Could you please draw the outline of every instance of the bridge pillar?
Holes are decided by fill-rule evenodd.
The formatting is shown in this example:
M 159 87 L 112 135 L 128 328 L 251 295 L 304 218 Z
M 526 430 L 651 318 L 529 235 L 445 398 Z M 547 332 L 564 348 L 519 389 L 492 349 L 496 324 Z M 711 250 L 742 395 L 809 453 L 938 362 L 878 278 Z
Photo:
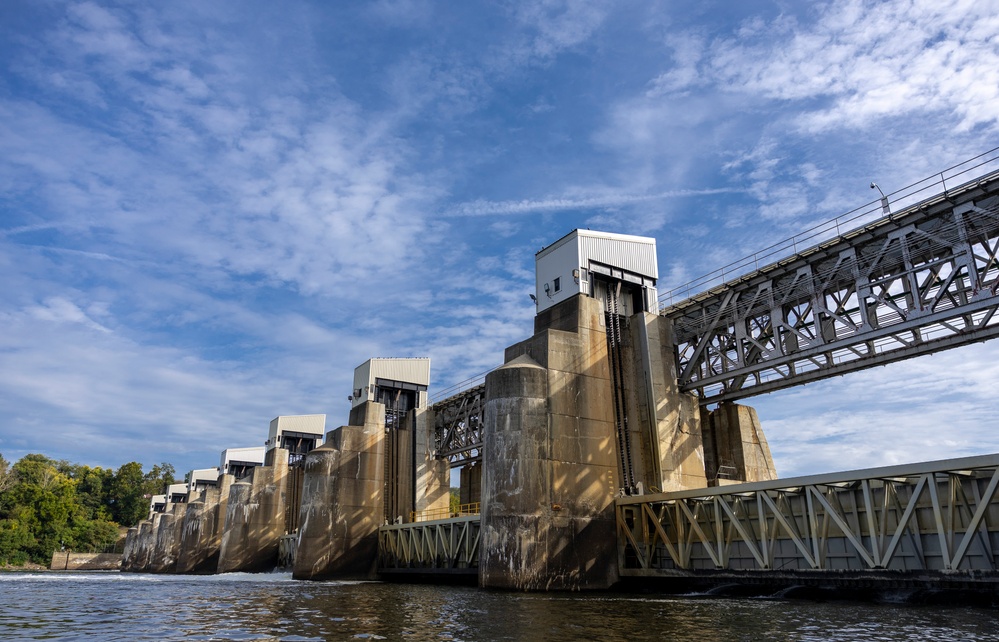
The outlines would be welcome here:
M 481 586 L 531 590 L 605 589 L 618 580 L 613 500 L 618 486 L 618 477 L 606 336 L 600 301 L 579 295 L 544 311 L 536 321 L 537 335 L 506 350 L 507 364 L 487 375 L 483 451 L 480 580 Z
M 434 423 L 428 408 L 416 408 L 409 415 L 412 419 L 415 443 L 414 454 L 414 502 L 413 511 L 419 512 L 448 508 L 450 500 L 450 467 L 447 459 L 438 459 L 435 455 L 435 446 Z M 410 519 L 407 514 L 404 519 Z
M 466 505 L 481 501 L 482 483 L 482 466 L 475 462 L 462 467 L 460 470 L 459 504 Z
M 293 572 L 294 579 L 320 580 L 325 579 L 374 579 L 377 556 L 378 528 L 385 520 L 385 483 L 386 467 L 385 444 L 385 405 L 379 403 L 367 402 L 352 409 L 349 426 L 342 426 L 328 433 L 325 443 L 306 455 L 299 535 Z
M 221 539 L 218 568 L 218 573 L 233 572 L 255 572 L 272 570 L 276 565 L 279 539 L 286 531 L 286 517 L 288 462 L 288 450 L 278 448 L 269 451 L 267 465 L 255 467 L 252 474 L 252 482 L 236 482 L 231 485 L 226 513 L 224 531 Z
M 214 573 L 218 567 L 219 551 L 230 489 L 234 479 L 232 475 L 221 475 L 218 486 L 206 489 L 198 500 L 189 504 L 182 528 L 180 545 L 176 573 Z
M 732 482 L 751 482 L 775 480 L 777 476 L 768 444 L 761 427 L 756 411 L 752 407 L 731 403 L 722 403 L 713 412 L 703 408 L 701 412 L 705 446 L 705 466 L 710 484 L 714 486 Z
M 672 322 L 666 318 L 652 313 L 638 313 L 628 320 L 630 335 L 623 351 L 624 360 L 632 366 L 626 370 L 626 398 L 633 442 L 641 448 L 642 457 L 639 478 L 644 483 L 646 492 L 657 491 L 667 492 L 707 486 L 698 397 L 679 391 L 672 334 Z

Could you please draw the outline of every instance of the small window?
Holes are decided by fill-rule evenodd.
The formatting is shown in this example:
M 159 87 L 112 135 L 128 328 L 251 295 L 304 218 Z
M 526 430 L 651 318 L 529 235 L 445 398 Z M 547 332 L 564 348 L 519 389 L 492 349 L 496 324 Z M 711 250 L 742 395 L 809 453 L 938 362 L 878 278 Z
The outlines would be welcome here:
M 554 279 L 554 289 L 555 293 L 560 291 L 560 277 L 558 277 Z

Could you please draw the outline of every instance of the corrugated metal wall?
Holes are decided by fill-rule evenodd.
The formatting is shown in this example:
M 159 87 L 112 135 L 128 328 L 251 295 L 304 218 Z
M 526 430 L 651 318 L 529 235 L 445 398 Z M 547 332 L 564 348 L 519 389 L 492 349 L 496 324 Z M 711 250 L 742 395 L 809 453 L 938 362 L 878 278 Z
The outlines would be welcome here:
M 375 377 L 427 386 L 430 382 L 430 358 L 389 358 L 385 359 L 371 359 L 371 383 Z
M 270 438 L 276 437 L 277 430 L 316 434 L 322 436 L 325 432 L 325 414 L 318 414 L 314 415 L 281 416 L 271 421 Z
M 658 268 L 655 243 L 646 241 L 629 240 L 589 235 L 581 232 L 578 239 L 581 262 L 585 268 L 589 259 L 611 266 L 616 267 L 644 276 L 658 279 Z

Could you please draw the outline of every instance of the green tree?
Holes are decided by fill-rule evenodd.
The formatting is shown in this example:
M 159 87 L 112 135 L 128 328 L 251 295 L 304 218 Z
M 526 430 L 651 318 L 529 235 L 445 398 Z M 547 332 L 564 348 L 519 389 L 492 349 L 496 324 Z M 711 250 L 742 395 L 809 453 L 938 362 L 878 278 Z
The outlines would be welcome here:
M 13 483 L 13 476 L 8 463 L 0 453 L 0 494 L 7 490 Z
M 124 526 L 134 526 L 147 517 L 149 508 L 149 499 L 147 495 L 146 486 L 141 464 L 137 462 L 130 462 L 121 466 L 114 474 L 111 484 L 110 502 L 112 518 L 118 523 Z
M 4 521 L 0 528 L 0 557 L 17 562 L 25 557 L 42 564 L 49 563 L 53 551 L 63 548 L 80 551 L 101 550 L 114 544 L 118 537 L 117 525 L 103 517 L 101 505 L 87 506 L 77 492 L 81 480 L 94 476 L 94 469 L 71 465 L 66 462 L 52 460 L 42 455 L 32 454 L 24 457 L 13 466 L 14 482 L 4 494 Z M 88 483 L 98 483 L 91 479 Z
M 175 469 L 173 465 L 164 462 L 154 465 L 144 476 L 144 482 L 145 494 L 150 496 L 164 493 L 167 486 L 178 482 L 175 477 Z

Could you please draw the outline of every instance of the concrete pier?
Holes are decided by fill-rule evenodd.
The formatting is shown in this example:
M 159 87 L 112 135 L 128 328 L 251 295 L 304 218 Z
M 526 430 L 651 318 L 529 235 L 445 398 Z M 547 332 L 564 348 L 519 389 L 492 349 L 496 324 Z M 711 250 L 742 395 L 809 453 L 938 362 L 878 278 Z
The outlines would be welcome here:
M 531 590 L 572 590 L 608 587 L 616 581 L 614 534 L 613 500 L 618 488 L 618 463 L 615 445 L 606 338 L 599 301 L 586 297 L 575 297 L 550 309 L 550 314 L 539 321 L 542 329 L 531 339 L 507 349 L 507 364 L 487 375 L 482 492 L 482 546 L 479 581 L 482 586 Z
M 218 572 L 249 572 L 270 571 L 277 563 L 279 538 L 286 533 L 287 503 L 288 450 L 277 448 L 268 451 L 268 458 L 264 466 L 254 468 L 251 482 L 236 482 L 231 485 L 224 529 L 219 550 Z
M 385 406 L 379 403 L 366 402 L 351 410 L 350 425 L 339 427 L 328 434 L 325 442 L 306 456 L 305 465 L 299 535 L 293 574 L 296 579 L 374 579 L 378 528 L 385 520 Z
M 705 468 L 711 486 L 729 483 L 767 481 L 778 479 L 768 444 L 761 427 L 756 411 L 752 407 L 731 403 L 723 403 L 713 411 L 701 410 L 701 421 L 704 433 L 705 455 Z M 669 490 L 684 490 L 678 488 Z
M 219 477 L 218 487 L 205 489 L 197 500 L 189 503 L 181 531 L 181 537 L 176 572 L 195 574 L 216 572 L 218 566 L 219 554 L 230 489 L 234 479 L 232 475 L 223 475 Z

